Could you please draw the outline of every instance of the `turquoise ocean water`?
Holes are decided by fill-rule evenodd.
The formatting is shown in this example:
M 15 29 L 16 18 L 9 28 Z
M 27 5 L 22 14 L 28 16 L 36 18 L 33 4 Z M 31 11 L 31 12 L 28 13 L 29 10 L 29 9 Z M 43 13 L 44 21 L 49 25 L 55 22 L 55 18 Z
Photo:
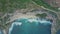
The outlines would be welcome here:
M 16 20 L 12 23 L 12 24 L 9 30 L 9 34 L 51 34 L 51 22 L 46 20 L 47 19 L 38 19 L 26 18 L 21 18 Z

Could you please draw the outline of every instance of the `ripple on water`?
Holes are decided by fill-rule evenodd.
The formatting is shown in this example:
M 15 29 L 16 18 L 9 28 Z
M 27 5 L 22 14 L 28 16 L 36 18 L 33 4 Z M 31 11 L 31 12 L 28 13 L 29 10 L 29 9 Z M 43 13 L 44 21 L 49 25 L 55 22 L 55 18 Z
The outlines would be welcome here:
M 26 18 L 28 19 L 16 19 L 18 20 L 14 21 L 14 24 L 13 22 L 9 30 L 9 34 L 51 34 L 51 22 L 49 21 L 44 20 L 46 19 L 41 20 L 39 19 L 30 19 Z

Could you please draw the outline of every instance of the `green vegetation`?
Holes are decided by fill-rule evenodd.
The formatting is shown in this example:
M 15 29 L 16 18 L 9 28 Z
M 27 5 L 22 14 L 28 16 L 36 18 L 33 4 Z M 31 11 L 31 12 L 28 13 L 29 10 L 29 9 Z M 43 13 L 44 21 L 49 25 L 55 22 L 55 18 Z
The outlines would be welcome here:
M 57 24 L 60 25 L 60 20 L 57 20 Z
M 41 6 L 45 6 L 43 7 L 56 11 L 58 11 L 58 9 L 53 7 L 46 3 L 42 0 L 31 0 L 33 1 L 30 0 L 0 0 L 0 12 L 7 13 L 5 12 L 10 12 L 11 14 L 14 10 L 18 9 L 22 9 L 27 7 L 27 4 L 30 4 L 28 3 L 34 1 L 35 3 Z
M 11 0 L 9 1 L 10 5 L 8 6 L 15 8 L 21 8 L 19 9 L 23 8 L 26 8 L 26 3 L 31 2 L 28 0 Z
M 40 18 L 44 18 L 48 15 L 45 13 L 41 14 L 37 14 L 35 15 Z
M 58 17 L 57 14 L 51 11 L 48 11 L 48 13 L 52 15 L 52 17 L 58 18 L 56 17 Z
M 58 18 L 56 21 L 56 27 L 55 25 L 57 32 L 60 28 L 60 20 Z
M 54 11 L 58 11 L 58 8 L 53 7 L 51 6 L 47 3 L 42 0 L 31 0 L 33 1 L 37 4 L 44 7 Z
M 1 30 L 2 29 L 5 29 L 7 27 L 3 25 L 0 25 Z
M 30 0 L 0 0 L 0 12 L 7 13 L 5 12 L 10 12 L 11 14 L 14 10 L 19 9 L 26 8 L 28 2 L 29 4 Z
M 1 11 L 5 12 L 7 8 L 6 5 L 7 4 L 6 0 L 0 0 L 0 12 L 3 12 Z

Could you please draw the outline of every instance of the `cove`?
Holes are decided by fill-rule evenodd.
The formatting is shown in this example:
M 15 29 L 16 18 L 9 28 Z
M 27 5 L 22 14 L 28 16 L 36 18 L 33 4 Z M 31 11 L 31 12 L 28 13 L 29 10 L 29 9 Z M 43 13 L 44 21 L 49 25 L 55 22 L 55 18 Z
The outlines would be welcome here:
M 33 18 L 19 18 L 21 19 L 17 19 L 14 21 L 9 29 L 9 34 L 51 34 L 51 22 L 46 20 L 47 19 L 39 19 L 35 18 L 37 19 Z

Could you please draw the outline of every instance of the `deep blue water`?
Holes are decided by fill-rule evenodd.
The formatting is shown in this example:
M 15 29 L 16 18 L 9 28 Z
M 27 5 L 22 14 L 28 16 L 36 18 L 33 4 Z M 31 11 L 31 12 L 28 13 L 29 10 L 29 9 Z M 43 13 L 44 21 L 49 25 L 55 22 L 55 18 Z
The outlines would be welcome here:
M 56 34 L 60 34 L 60 30 L 58 30 Z
M 37 19 L 18 19 L 14 21 L 11 26 L 9 30 L 9 34 L 51 34 L 51 22 L 44 19 L 43 20 Z

